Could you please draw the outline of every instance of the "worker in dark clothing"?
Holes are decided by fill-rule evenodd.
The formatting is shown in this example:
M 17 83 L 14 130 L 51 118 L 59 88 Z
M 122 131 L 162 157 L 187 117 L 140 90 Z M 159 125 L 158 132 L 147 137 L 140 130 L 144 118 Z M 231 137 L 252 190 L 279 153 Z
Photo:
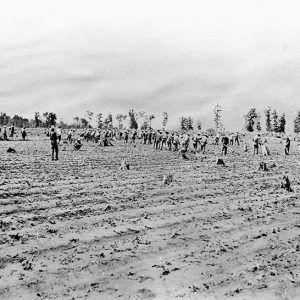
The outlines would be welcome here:
M 6 126 L 4 126 L 3 131 L 3 138 L 4 140 L 8 140 L 7 131 Z
M 11 131 L 10 137 L 13 137 L 15 133 L 15 128 L 13 123 L 10 129 Z
M 291 142 L 289 137 L 286 137 L 285 144 L 285 156 L 286 156 L 290 154 L 290 148 Z
M 57 140 L 58 140 L 57 134 L 54 127 L 55 126 L 51 127 L 50 136 L 51 145 L 52 153 L 52 160 L 58 160 L 58 144 Z
M 25 127 L 23 127 L 21 131 L 21 133 L 23 141 L 25 141 L 27 133 L 26 132 Z
M 225 154 L 223 155 L 227 155 L 228 146 L 229 142 L 229 138 L 227 136 L 223 136 L 222 139 L 222 155 Z
M 81 140 L 80 139 L 76 139 L 78 140 L 74 143 L 74 150 L 79 151 L 82 146 Z

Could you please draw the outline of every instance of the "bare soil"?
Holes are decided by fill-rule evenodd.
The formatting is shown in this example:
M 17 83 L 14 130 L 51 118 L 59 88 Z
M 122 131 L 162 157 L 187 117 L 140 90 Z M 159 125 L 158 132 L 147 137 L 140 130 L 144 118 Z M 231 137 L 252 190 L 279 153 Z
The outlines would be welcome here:
M 92 143 L 85 143 L 81 151 L 59 151 L 60 161 L 51 161 L 49 141 L 42 136 L 31 141 L 0 142 L 1 163 L 0 192 L 0 299 L 216 299 L 300 299 L 300 212 L 299 208 L 300 174 L 300 155 L 294 153 L 285 159 L 279 142 L 275 140 L 270 144 L 272 155 L 267 158 L 243 152 L 243 147 L 229 147 L 229 156 L 223 157 L 226 167 L 215 164 L 221 147 L 209 145 L 207 155 L 197 156 L 188 152 L 189 160 L 184 160 L 174 153 L 166 151 L 156 151 L 151 147 L 138 144 L 134 147 L 118 143 L 113 147 L 101 147 Z M 293 192 L 289 192 L 279 187 L 284 172 L 289 173 Z M 260 161 L 265 161 L 268 166 L 275 164 L 268 172 L 258 171 Z M 174 180 L 170 185 L 162 185 L 163 176 L 172 173 Z M 130 165 L 130 170 L 118 170 L 124 157 Z M 17 150 L 16 154 L 5 152 L 9 146 Z

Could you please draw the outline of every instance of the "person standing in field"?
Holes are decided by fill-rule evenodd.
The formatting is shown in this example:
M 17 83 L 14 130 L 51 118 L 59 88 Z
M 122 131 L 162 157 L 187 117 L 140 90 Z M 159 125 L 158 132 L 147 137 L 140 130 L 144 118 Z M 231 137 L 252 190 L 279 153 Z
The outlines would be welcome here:
M 174 152 L 179 150 L 180 140 L 180 139 L 179 135 L 176 131 L 173 139 L 174 150 L 173 150 Z
M 162 150 L 161 146 L 162 140 L 162 138 L 163 136 L 161 131 L 158 131 L 157 134 L 155 144 L 155 149 L 158 150 Z
M 151 128 L 150 131 L 148 133 L 147 137 L 148 141 L 148 145 L 152 145 L 153 130 Z
M 229 139 L 226 135 L 224 136 L 223 136 L 221 141 L 222 143 L 222 155 L 227 155 L 229 140 Z
M 253 143 L 254 155 L 258 155 L 258 153 L 260 142 L 260 134 L 259 134 L 253 139 Z
M 148 132 L 149 131 L 146 130 L 142 131 L 142 141 L 143 145 L 146 145 L 148 137 Z
M 127 144 L 128 143 L 129 135 L 128 131 L 126 130 L 125 129 L 124 136 L 124 144 Z
M 208 136 L 206 133 L 205 135 L 201 137 L 200 146 L 200 152 L 203 154 L 205 154 L 205 151 L 208 140 Z
M 240 144 L 239 132 L 237 132 L 235 136 L 235 143 L 238 147 Z
M 67 141 L 71 142 L 72 140 L 72 130 L 69 130 L 69 131 L 67 135 Z
M 57 141 L 58 139 L 57 134 L 53 125 L 51 128 L 50 135 L 50 137 L 52 153 L 52 160 L 58 160 L 58 145 Z
M 183 134 L 181 140 L 181 150 L 185 152 L 187 152 L 189 146 L 190 140 L 190 134 L 187 132 Z
M 290 153 L 290 148 L 291 142 L 289 137 L 286 137 L 285 142 L 285 156 L 289 155 Z
M 27 133 L 26 132 L 25 127 L 23 127 L 21 131 L 21 133 L 23 141 L 25 141 Z
M 15 133 L 15 128 L 13 123 L 10 129 L 11 131 L 10 137 L 13 137 Z
M 161 150 L 163 150 L 166 145 L 168 136 L 169 133 L 165 131 L 163 131 L 162 134 L 160 149 Z
M 197 133 L 193 134 L 192 139 L 192 144 L 194 152 L 196 153 L 197 151 L 199 140 L 201 139 L 199 135 L 200 135 L 199 133 L 195 134 Z
M 219 145 L 220 136 L 218 132 L 215 138 L 215 145 Z
M 4 140 L 8 140 L 7 133 L 6 125 L 5 127 L 4 125 L 3 132 L 3 136 Z
M 174 139 L 174 133 L 170 134 L 169 134 L 167 138 L 167 142 L 168 150 L 171 151 L 172 150 L 172 146 Z
M 131 135 L 131 143 L 134 144 L 136 143 L 137 133 L 136 129 L 135 131 L 134 129 Z
M 270 152 L 267 146 L 267 140 L 265 139 L 261 144 L 261 148 L 263 156 L 265 156 L 270 155 Z
M 62 133 L 60 126 L 59 125 L 56 131 L 58 140 L 58 144 L 60 144 Z
M 229 137 L 230 141 L 230 145 L 233 146 L 234 144 L 234 135 L 232 132 Z

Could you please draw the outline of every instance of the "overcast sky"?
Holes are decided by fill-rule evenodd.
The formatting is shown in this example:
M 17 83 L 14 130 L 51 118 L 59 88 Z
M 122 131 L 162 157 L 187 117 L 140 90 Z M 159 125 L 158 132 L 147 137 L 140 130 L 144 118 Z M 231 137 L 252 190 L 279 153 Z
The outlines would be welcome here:
M 300 29 L 299 6 L 296 1 L 215 0 L 179 1 L 174 0 L 146 1 L 111 0 L 103 1 L 53 1 L 21 1 L 8 1 L 0 6 L 0 110 L 13 115 L 17 113 L 31 118 L 35 112 L 55 111 L 58 117 L 70 122 L 77 115 L 82 116 L 86 110 L 105 113 L 125 113 L 131 108 L 156 114 L 155 125 L 160 126 L 163 111 L 169 112 L 169 127 L 176 126 L 181 115 L 191 116 L 201 119 L 206 127 L 212 126 L 214 104 L 220 103 L 223 108 L 223 117 L 226 129 L 242 128 L 244 115 L 252 106 L 261 111 L 270 105 L 280 113 L 286 112 L 290 122 L 300 107 Z

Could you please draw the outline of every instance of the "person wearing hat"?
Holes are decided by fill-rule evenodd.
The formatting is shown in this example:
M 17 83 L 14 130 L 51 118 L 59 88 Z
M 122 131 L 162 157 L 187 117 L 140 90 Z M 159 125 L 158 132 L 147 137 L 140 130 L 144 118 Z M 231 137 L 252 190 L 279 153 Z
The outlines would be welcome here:
M 52 160 L 58 160 L 58 145 L 57 141 L 58 139 L 57 134 L 55 130 L 54 126 L 52 126 L 50 132 L 50 137 L 52 153 Z

